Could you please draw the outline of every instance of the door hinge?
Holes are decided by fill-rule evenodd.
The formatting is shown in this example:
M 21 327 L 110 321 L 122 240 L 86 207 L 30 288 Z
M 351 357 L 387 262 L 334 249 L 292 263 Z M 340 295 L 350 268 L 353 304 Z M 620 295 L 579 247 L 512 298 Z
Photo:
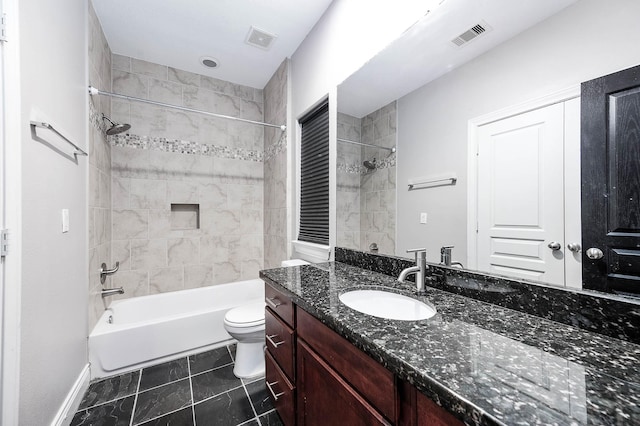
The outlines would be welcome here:
M 8 253 L 8 229 L 4 229 L 0 230 L 0 257 L 5 257 Z
M 6 14 L 2 13 L 1 10 L 1 4 L 0 6 L 0 41 L 2 42 L 6 42 L 7 40 L 7 36 L 6 23 L 7 19 Z

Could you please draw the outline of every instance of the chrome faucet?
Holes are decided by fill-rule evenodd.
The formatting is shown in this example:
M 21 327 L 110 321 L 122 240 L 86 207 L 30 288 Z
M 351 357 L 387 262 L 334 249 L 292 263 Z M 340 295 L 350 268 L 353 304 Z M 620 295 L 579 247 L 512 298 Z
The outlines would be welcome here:
M 427 266 L 426 265 L 426 248 L 421 248 L 419 249 L 413 249 L 407 250 L 407 253 L 415 253 L 415 258 L 416 266 L 410 267 L 402 270 L 398 279 L 399 282 L 405 282 L 406 277 L 411 274 L 415 274 L 416 287 L 418 292 L 424 292 L 425 288 L 425 279 Z
M 104 298 L 110 296 L 112 296 L 118 294 L 124 294 L 124 290 L 122 286 L 118 288 L 106 289 L 102 289 L 101 292 L 101 296 Z
M 463 268 L 463 267 L 462 263 L 458 262 L 452 262 L 452 250 L 455 246 L 443 246 L 445 247 L 441 247 L 440 254 L 441 252 L 441 258 L 440 263 L 446 266 L 452 266 L 457 265 Z

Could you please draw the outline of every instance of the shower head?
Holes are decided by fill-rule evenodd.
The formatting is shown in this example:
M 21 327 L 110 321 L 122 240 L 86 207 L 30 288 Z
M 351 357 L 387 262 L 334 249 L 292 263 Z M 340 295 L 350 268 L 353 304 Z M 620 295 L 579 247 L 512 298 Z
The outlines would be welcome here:
M 115 123 L 103 114 L 102 115 L 102 119 L 107 120 L 110 124 L 111 122 L 111 127 L 106 130 L 106 134 L 109 135 L 115 135 L 126 131 L 130 129 L 132 125 L 128 124 L 119 124 Z
M 377 165 L 376 159 L 374 158 L 373 157 L 372 161 L 366 160 L 363 162 L 364 167 L 369 170 L 373 170 L 376 169 Z

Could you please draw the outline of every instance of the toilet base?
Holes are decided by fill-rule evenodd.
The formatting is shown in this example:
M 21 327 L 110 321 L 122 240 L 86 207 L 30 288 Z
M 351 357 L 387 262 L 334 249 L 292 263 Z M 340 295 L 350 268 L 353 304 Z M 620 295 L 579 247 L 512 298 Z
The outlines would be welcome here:
M 235 365 L 233 371 L 234 375 L 239 378 L 251 378 L 264 375 L 265 371 L 265 365 L 264 350 L 265 344 L 263 340 L 259 342 L 245 343 L 238 342 L 236 349 L 236 354 Z

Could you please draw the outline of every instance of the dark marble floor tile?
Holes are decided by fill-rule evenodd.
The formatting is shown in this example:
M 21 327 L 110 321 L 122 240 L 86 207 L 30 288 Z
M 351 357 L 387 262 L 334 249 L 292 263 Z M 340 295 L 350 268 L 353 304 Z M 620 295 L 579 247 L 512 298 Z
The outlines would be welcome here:
M 79 409 L 83 409 L 89 407 L 102 404 L 109 401 L 122 398 L 135 393 L 138 385 L 139 371 L 133 372 L 95 382 L 90 385 L 83 399 L 80 404 Z
M 231 354 L 231 356 L 235 363 L 236 355 L 236 350 L 237 344 L 227 345 L 229 351 Z
M 202 353 L 189 356 L 189 363 L 192 375 L 198 374 L 202 372 L 217 368 L 229 364 L 233 362 L 229 351 L 226 346 Z
M 130 424 L 135 396 L 130 396 L 125 398 L 120 399 L 79 411 L 75 414 L 71 422 L 70 426 L 127 426 Z
M 240 386 L 242 383 L 233 373 L 233 365 L 229 365 L 197 375 L 191 377 L 193 388 L 193 392 L 194 402 L 198 402 L 210 397 Z
M 189 373 L 187 363 L 187 357 L 148 367 L 143 369 L 140 384 L 140 392 L 155 387 L 159 386 L 181 379 L 188 377 Z
M 260 380 L 246 385 L 247 392 L 257 414 L 260 415 L 274 409 L 271 399 L 265 384 L 264 380 Z
M 194 426 L 193 417 L 193 405 L 186 408 L 166 415 L 149 421 L 138 425 L 139 426 Z
M 241 426 L 260 426 L 260 425 L 257 420 L 254 419 L 244 423 L 241 423 Z
M 275 410 L 270 412 L 265 415 L 259 417 L 260 422 L 262 426 L 283 426 L 283 424 L 277 412 Z
M 234 389 L 197 404 L 194 407 L 197 426 L 222 425 L 237 425 L 251 419 L 255 415 L 243 388 Z
M 134 416 L 134 423 L 138 424 L 182 408 L 186 407 L 191 404 L 191 389 L 189 379 L 185 379 L 139 393 Z

